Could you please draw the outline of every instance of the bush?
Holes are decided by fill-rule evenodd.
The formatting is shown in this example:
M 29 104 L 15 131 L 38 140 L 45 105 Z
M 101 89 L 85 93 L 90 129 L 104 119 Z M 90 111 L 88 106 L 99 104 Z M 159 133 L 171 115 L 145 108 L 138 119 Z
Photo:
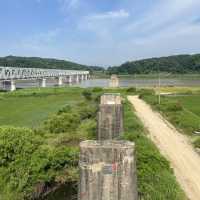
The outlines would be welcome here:
M 92 100 L 92 92 L 89 90 L 84 90 L 82 93 L 82 94 L 85 98 L 87 100 Z
M 44 129 L 50 132 L 51 133 L 62 133 L 72 131 L 78 126 L 76 125 L 80 123 L 80 119 L 79 115 L 72 113 L 63 113 L 65 114 L 56 115 L 52 117 L 48 120 L 45 122 Z
M 39 136 L 36 136 L 32 130 L 24 128 L 4 127 L 0 127 L 0 167 L 5 166 L 19 158 L 23 157 L 29 157 L 29 154 L 33 153 L 38 146 L 42 143 L 42 141 Z
M 66 105 L 66 106 L 60 109 L 57 114 L 59 115 L 65 113 L 71 112 L 72 108 L 70 105 Z
M 134 87 L 130 87 L 125 91 L 128 93 L 135 93 L 136 92 L 136 88 Z
M 92 90 L 92 92 L 96 93 L 104 91 L 103 90 L 103 88 L 99 87 L 94 87 Z
M 166 109 L 168 111 L 177 112 L 178 111 L 182 111 L 183 109 L 183 107 L 181 103 L 179 102 L 167 102 L 169 103 L 165 106 L 167 106 Z
M 195 148 L 200 148 L 200 137 L 199 137 L 194 141 L 193 145 L 194 143 Z
M 139 92 L 139 98 L 141 98 L 141 99 L 145 97 L 146 96 L 150 96 L 155 94 L 154 90 L 146 89 L 141 89 Z

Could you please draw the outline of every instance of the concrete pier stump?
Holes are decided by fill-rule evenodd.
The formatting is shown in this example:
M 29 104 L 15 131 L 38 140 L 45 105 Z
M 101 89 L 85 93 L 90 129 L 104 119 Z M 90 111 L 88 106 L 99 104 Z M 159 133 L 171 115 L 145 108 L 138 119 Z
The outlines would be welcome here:
M 7 91 L 11 91 L 11 92 L 16 90 L 16 81 L 14 80 L 6 80 L 2 82 L 3 90 Z
M 117 75 L 112 75 L 110 80 L 110 84 L 109 84 L 111 88 L 115 88 L 119 87 L 119 79 Z
M 129 142 L 125 141 L 110 141 L 85 141 L 80 144 L 80 149 L 81 149 L 79 166 L 80 168 L 80 178 L 78 199 L 81 200 L 138 200 L 137 187 L 136 165 L 135 152 L 135 148 L 134 143 Z
M 101 103 L 99 107 L 98 120 L 98 130 L 97 139 L 100 140 L 107 140 L 116 139 L 120 137 L 122 135 L 123 131 L 123 106 L 121 103 L 121 98 L 120 94 L 105 94 L 101 96 Z
M 45 88 L 46 86 L 46 78 L 41 78 L 43 79 L 39 79 L 39 87 Z
M 56 78 L 57 80 L 57 84 L 58 86 L 62 86 L 63 84 L 63 77 L 61 76 Z

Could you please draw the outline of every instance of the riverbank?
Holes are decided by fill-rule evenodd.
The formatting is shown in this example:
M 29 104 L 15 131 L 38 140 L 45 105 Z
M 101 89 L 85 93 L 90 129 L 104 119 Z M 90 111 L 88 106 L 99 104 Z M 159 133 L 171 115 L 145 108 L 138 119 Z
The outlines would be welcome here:
M 114 92 L 122 94 L 125 100 L 126 95 L 135 94 L 135 89 L 112 89 L 92 88 L 88 89 L 76 88 L 60 88 L 56 90 L 52 88 L 47 88 L 40 90 L 35 89 L 17 91 L 13 93 L 6 93 L 0 94 L 4 101 L 13 99 L 13 103 L 18 98 L 18 103 L 22 101 L 24 106 L 30 102 L 28 100 L 30 97 L 35 99 L 32 107 L 23 111 L 33 115 L 35 119 L 39 118 L 39 125 L 36 124 L 33 129 L 27 128 L 20 128 L 23 126 L 29 126 L 25 118 L 21 118 L 20 125 L 14 122 L 15 117 L 10 111 L 10 118 L 15 126 L 20 126 L 19 128 L 7 127 L 0 127 L 0 134 L 1 148 L 0 157 L 2 161 L 0 167 L 0 190 L 1 198 L 6 200 L 31 199 L 31 197 L 40 197 L 47 187 L 61 184 L 70 183 L 78 180 L 78 168 L 79 142 L 88 139 L 94 139 L 97 124 L 96 119 L 100 95 L 104 93 Z M 176 182 L 172 171 L 167 160 L 162 157 L 159 152 L 146 136 L 146 132 L 141 123 L 135 116 L 131 106 L 126 101 L 124 105 L 125 114 L 125 132 L 124 139 L 136 142 L 139 193 L 140 197 L 145 200 L 150 199 L 154 200 L 161 196 L 164 199 L 183 200 L 184 195 Z M 57 195 L 61 199 L 63 193 L 56 190 L 46 199 L 48 200 L 58 191 Z M 44 109 L 40 99 L 48 104 L 48 108 Z M 50 107 L 54 107 L 55 111 L 48 112 Z M 19 104 L 15 104 L 15 109 L 20 109 Z M 45 113 L 45 117 L 40 119 L 41 113 Z M 53 96 L 54 101 L 48 102 Z M 21 125 L 23 121 L 25 125 Z M 47 191 L 51 191 L 50 187 Z

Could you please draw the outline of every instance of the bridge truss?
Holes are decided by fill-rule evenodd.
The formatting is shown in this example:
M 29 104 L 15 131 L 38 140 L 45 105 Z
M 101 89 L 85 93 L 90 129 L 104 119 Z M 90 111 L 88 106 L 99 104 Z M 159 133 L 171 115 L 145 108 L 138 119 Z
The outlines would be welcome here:
M 52 77 L 57 77 L 79 75 L 89 75 L 89 71 L 85 71 L 67 70 L 63 70 L 49 69 L 31 68 L 26 68 L 8 67 L 4 67 L 0 66 L 0 80 L 15 80 L 32 79 L 36 79 Z

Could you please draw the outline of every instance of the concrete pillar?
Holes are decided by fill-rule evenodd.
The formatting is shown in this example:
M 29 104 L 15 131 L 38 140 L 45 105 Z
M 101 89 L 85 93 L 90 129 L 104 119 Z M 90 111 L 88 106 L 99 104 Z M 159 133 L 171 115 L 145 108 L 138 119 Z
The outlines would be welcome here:
M 71 74 L 68 78 L 68 83 L 72 83 L 73 76 L 72 78 Z
M 105 140 L 118 139 L 123 133 L 123 106 L 121 103 L 121 98 L 120 94 L 105 94 L 101 96 L 101 103 L 99 107 L 98 120 L 98 130 L 97 139 L 100 140 Z
M 135 155 L 135 147 L 133 143 L 126 141 L 110 141 L 85 141 L 80 144 L 80 160 L 79 164 L 80 170 L 80 178 L 78 199 L 81 200 L 138 200 L 137 187 L 136 162 Z
M 40 79 L 39 80 L 39 87 L 45 88 L 46 86 L 46 79 L 44 78 Z
M 85 75 L 83 73 L 81 76 L 81 80 L 84 81 L 85 79 Z
M 77 73 L 76 78 L 76 82 L 79 83 L 79 75 Z
M 7 80 L 3 81 L 2 85 L 3 83 L 3 90 L 10 91 L 15 91 L 16 89 L 16 81 L 14 80 Z
M 63 84 L 63 77 L 61 76 L 59 77 L 57 77 L 57 82 L 58 80 L 57 84 L 58 86 L 62 86 Z
M 119 87 L 119 77 L 118 79 L 117 75 L 112 75 L 111 78 L 110 83 L 110 87 L 115 88 Z

